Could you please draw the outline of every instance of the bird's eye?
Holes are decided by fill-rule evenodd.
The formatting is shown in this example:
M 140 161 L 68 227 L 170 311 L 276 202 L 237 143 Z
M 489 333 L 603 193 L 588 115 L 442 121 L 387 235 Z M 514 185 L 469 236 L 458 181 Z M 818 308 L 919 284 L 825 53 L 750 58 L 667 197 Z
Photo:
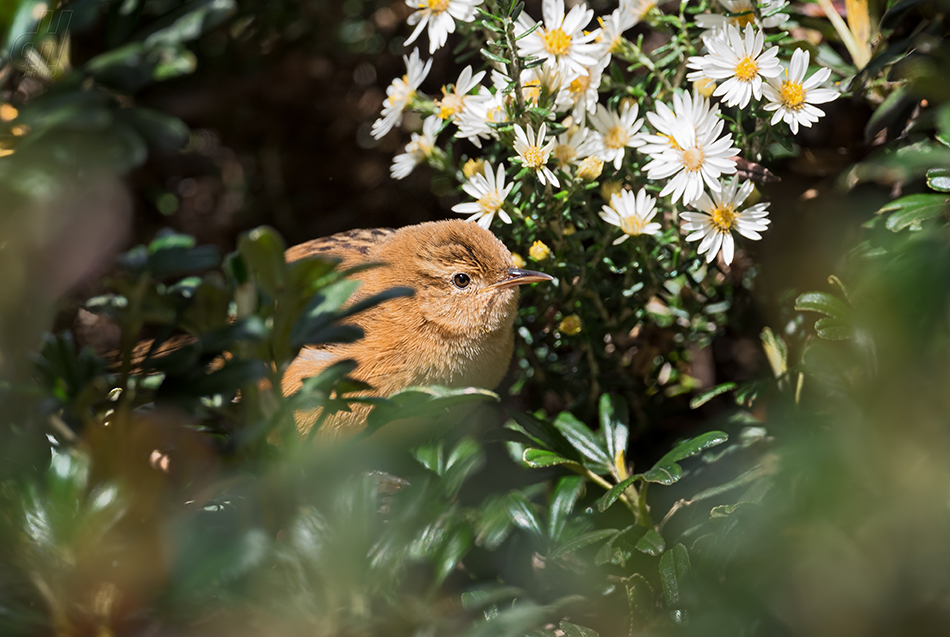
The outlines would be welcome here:
M 452 281 L 455 286 L 461 289 L 466 288 L 470 284 L 471 280 L 468 274 L 462 273 L 457 273 L 452 276 Z

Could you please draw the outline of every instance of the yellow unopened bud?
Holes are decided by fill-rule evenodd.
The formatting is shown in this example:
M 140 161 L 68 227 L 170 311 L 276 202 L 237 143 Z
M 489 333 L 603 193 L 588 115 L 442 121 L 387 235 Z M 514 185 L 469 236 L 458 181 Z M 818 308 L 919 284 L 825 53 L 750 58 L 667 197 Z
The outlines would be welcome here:
M 5 104 L 0 105 L 0 120 L 7 122 L 15 119 L 18 115 L 18 110 L 14 107 L 7 103 L 3 103 Z
M 702 78 L 693 82 L 693 87 L 697 93 L 703 97 L 709 98 L 713 93 L 717 86 L 716 82 L 710 78 Z
M 587 181 L 593 181 L 600 177 L 602 173 L 604 165 L 604 161 L 596 156 L 589 156 L 582 161 L 578 168 L 577 175 L 580 179 Z
M 462 172 L 467 179 L 472 179 L 473 176 L 477 174 L 482 174 L 484 171 L 484 160 L 479 158 L 471 158 L 463 165 Z
M 621 101 L 619 105 L 619 110 L 621 111 L 625 108 L 632 108 L 638 104 L 638 102 L 635 98 L 627 96 L 629 97 L 624 97 Z
M 568 223 L 563 230 L 563 236 L 570 236 L 576 233 L 576 227 L 572 223 Z
M 623 184 L 619 181 L 605 181 L 601 186 L 600 192 L 605 202 L 610 202 L 613 195 L 619 193 L 623 190 Z
M 30 127 L 25 124 L 15 125 L 15 126 L 11 127 L 11 133 L 15 136 L 21 136 L 25 135 L 30 132 Z
M 528 264 L 525 260 L 520 254 L 516 253 L 511 254 L 513 264 L 517 268 L 523 268 Z
M 547 245 L 541 241 L 535 241 L 529 249 L 529 256 L 536 261 L 543 261 L 550 257 L 551 251 Z
M 559 323 L 558 330 L 563 334 L 572 336 L 582 332 L 582 322 L 579 316 L 575 314 L 573 314 L 566 317 Z

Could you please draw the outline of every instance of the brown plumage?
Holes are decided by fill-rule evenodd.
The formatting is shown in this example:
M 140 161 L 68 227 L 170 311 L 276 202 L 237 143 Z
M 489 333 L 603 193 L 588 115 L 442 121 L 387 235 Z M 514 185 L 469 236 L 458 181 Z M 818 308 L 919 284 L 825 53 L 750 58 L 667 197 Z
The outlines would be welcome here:
M 509 251 L 493 234 L 473 223 L 454 219 L 420 224 L 397 229 L 366 229 L 346 232 L 294 246 L 285 253 L 288 262 L 312 256 L 331 256 L 342 260 L 341 267 L 351 267 L 361 263 L 378 262 L 384 265 L 355 275 L 362 283 L 356 297 L 364 297 L 401 285 L 415 289 L 414 296 L 389 300 L 354 317 L 353 322 L 364 330 L 365 337 L 357 342 L 321 348 L 304 348 L 285 373 L 282 390 L 288 395 L 298 391 L 304 378 L 316 375 L 334 361 L 353 358 L 359 365 L 352 376 L 375 387 L 369 394 L 386 396 L 408 386 L 429 384 L 494 388 L 501 381 L 509 365 L 513 347 L 513 324 L 517 309 L 519 284 L 549 280 L 551 276 L 515 268 Z M 352 412 L 333 415 L 323 426 L 328 434 L 354 433 L 363 427 L 369 408 L 357 405 Z M 298 427 L 305 432 L 310 429 L 319 412 L 298 415 Z

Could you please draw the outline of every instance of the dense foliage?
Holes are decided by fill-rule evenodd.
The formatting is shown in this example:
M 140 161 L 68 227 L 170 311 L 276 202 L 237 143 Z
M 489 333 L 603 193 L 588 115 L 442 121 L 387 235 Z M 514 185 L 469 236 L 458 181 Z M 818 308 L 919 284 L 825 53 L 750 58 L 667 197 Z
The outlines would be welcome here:
M 413 158 L 414 175 L 466 204 L 476 158 L 508 164 L 511 198 L 492 224 L 510 246 L 558 277 L 557 285 L 535 290 L 524 300 L 513 376 L 502 396 L 483 389 L 412 388 L 376 402 L 365 432 L 345 441 L 298 434 L 293 413 L 309 408 L 344 409 L 362 387 L 337 363 L 288 398 L 279 391 L 281 376 L 301 346 L 358 339 L 345 318 L 406 290 L 347 304 L 355 286 L 331 260 L 284 261 L 285 239 L 270 226 L 243 230 L 226 251 L 169 229 L 128 250 L 127 236 L 141 236 L 141 205 L 179 205 L 129 175 L 157 155 L 183 155 L 204 143 L 180 118 L 142 105 L 142 94 L 199 71 L 200 61 L 295 35 L 323 6 L 239 6 L 226 0 L 183 2 L 74 2 L 58 7 L 25 0 L 0 11 L 5 27 L 0 153 L 0 523 L 0 635 L 238 634 L 556 636 L 641 634 L 840 635 L 945 634 L 950 627 L 948 383 L 950 307 L 950 105 L 946 88 L 946 6 L 913 0 L 888 7 L 849 1 L 846 25 L 829 1 L 830 21 L 810 4 L 711 7 L 703 2 L 646 7 L 647 18 L 620 40 L 603 93 L 611 109 L 633 96 L 643 110 L 680 99 L 690 59 L 704 56 L 695 15 L 754 16 L 787 58 L 805 49 L 833 68 L 842 90 L 875 108 L 862 133 L 863 154 L 838 175 L 826 209 L 847 232 L 822 289 L 756 290 L 757 270 L 739 249 L 714 261 L 681 231 L 676 201 L 659 196 L 656 234 L 611 226 L 609 181 L 660 195 L 665 182 L 647 177 L 649 158 L 631 153 L 616 166 L 587 146 L 606 177 L 582 178 L 579 167 L 554 167 L 558 188 L 511 164 L 519 125 L 569 132 L 550 92 L 526 105 L 517 74 L 469 97 L 505 99 L 506 121 L 487 129 L 480 149 L 438 124 L 445 145 Z M 774 129 L 762 103 L 717 112 L 744 157 L 742 179 L 757 182 L 814 152 L 783 123 Z M 517 19 L 538 7 L 489 1 L 448 39 L 465 64 L 531 66 Z M 382 56 L 386 43 L 370 26 L 386 16 L 412 16 L 403 4 L 347 2 L 347 20 L 326 26 L 340 47 Z M 729 341 L 752 342 L 765 367 L 720 374 L 718 384 L 693 379 L 698 357 Z M 432 116 L 436 102 L 417 97 L 413 107 Z M 756 299 L 773 305 L 749 319 Z M 775 199 L 773 217 L 793 212 Z M 604 16 L 617 7 L 591 3 Z M 774 22 L 781 9 L 793 22 Z

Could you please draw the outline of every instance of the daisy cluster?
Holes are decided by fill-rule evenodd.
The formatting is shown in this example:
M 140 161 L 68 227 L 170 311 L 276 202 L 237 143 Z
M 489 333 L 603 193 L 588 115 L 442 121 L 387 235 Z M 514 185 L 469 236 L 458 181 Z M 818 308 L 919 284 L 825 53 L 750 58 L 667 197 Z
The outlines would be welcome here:
M 701 44 L 677 75 L 692 83 L 692 90 L 676 88 L 666 76 L 657 79 L 662 89 L 649 95 L 624 88 L 610 64 L 616 58 L 620 69 L 634 62 L 653 70 L 647 55 L 623 35 L 658 12 L 651 0 L 621 0 L 610 14 L 599 17 L 582 1 L 567 9 L 564 0 L 543 0 L 540 22 L 521 12 L 492 27 L 481 10 L 482 0 L 405 0 L 414 10 L 407 21 L 416 27 L 405 43 L 410 45 L 426 32 L 430 55 L 442 48 L 460 25 L 473 32 L 481 26 L 507 47 L 500 56 L 483 49 L 488 68 L 464 67 L 455 81 L 430 98 L 419 91 L 433 64 L 414 49 L 405 57 L 406 75 L 393 81 L 371 134 L 378 139 L 400 124 L 407 110 L 424 116 L 421 133 L 414 133 L 404 152 L 395 157 L 390 174 L 400 180 L 425 162 L 454 172 L 471 199 L 452 208 L 487 229 L 496 217 L 508 225 L 520 212 L 508 199 L 533 179 L 546 196 L 585 191 L 598 179 L 617 178 L 640 188 L 605 192 L 599 217 L 622 233 L 612 243 L 621 244 L 630 236 L 655 235 L 662 231 L 658 205 L 682 219 L 680 230 L 710 262 L 720 253 L 726 265 L 732 261 L 735 247 L 733 233 L 757 240 L 769 224 L 766 202 L 742 208 L 755 186 L 735 176 L 741 150 L 726 127 L 730 120 L 722 110 L 749 109 L 773 127 L 784 121 L 794 135 L 824 115 L 817 105 L 837 98 L 838 92 L 826 86 L 831 72 L 825 67 L 808 76 L 809 52 L 797 47 L 786 60 L 778 46 L 767 45 L 766 29 L 781 29 L 790 16 L 782 12 L 785 0 L 719 0 L 721 12 L 696 15 L 695 27 Z M 461 167 L 453 167 L 438 145 L 438 136 L 449 134 L 482 150 L 484 158 L 473 156 Z M 642 118 L 638 101 L 653 104 Z M 692 209 L 677 211 L 678 204 Z

